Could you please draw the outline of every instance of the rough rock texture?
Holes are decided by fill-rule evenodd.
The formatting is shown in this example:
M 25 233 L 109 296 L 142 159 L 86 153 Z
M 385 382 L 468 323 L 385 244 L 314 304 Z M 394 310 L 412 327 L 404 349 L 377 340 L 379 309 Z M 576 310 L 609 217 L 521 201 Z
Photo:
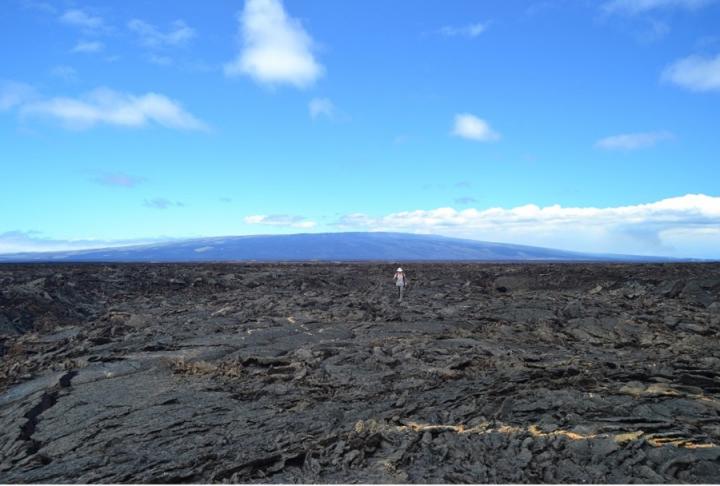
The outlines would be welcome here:
M 720 466 L 720 264 L 625 265 L 554 264 L 550 265 L 406 264 L 411 286 L 400 304 L 391 281 L 393 264 L 219 264 L 203 265 L 0 265 L 0 483 L 62 482 L 718 482 Z

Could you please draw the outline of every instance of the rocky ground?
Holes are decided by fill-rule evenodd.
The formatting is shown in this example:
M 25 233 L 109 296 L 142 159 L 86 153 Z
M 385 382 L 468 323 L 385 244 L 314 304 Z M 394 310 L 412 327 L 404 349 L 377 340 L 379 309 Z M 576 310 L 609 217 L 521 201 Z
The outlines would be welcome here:
M 720 469 L 720 264 L 617 265 L 563 264 L 504 265 L 500 264 L 406 264 L 411 286 L 403 302 L 398 304 L 391 282 L 394 266 L 377 264 L 60 265 L 3 265 L 0 271 L 0 483 L 59 482 L 613 482 L 718 482 Z

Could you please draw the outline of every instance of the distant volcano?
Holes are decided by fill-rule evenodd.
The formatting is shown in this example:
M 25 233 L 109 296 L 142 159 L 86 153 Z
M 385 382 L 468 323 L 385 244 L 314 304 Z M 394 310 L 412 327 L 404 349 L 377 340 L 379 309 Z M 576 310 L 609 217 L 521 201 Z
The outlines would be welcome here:
M 224 261 L 606 261 L 667 261 L 672 259 L 657 257 L 581 253 L 539 247 L 487 242 L 429 235 L 375 232 L 348 232 L 344 233 L 238 236 L 202 238 L 134 246 L 57 252 L 23 253 L 0 255 L 0 262 L 198 262 Z

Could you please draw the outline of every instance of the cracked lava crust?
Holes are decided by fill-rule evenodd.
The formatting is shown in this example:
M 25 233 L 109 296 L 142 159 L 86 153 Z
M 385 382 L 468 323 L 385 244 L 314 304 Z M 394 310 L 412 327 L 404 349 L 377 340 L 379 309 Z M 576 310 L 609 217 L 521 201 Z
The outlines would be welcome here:
M 199 482 L 514 482 L 718 482 L 720 470 L 720 264 L 414 264 L 402 262 L 411 285 L 399 303 L 391 264 L 171 264 L 1 265 L 0 276 L 0 483 Z

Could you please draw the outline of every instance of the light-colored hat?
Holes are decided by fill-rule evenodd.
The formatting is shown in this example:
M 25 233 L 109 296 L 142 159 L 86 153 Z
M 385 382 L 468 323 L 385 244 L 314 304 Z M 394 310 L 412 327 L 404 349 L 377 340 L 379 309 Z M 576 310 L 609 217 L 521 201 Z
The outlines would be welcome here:
M 399 268 L 395 271 L 399 272 L 403 272 L 403 269 L 401 268 Z

